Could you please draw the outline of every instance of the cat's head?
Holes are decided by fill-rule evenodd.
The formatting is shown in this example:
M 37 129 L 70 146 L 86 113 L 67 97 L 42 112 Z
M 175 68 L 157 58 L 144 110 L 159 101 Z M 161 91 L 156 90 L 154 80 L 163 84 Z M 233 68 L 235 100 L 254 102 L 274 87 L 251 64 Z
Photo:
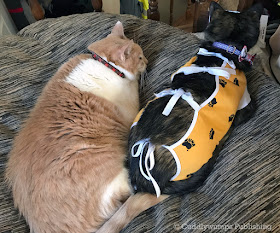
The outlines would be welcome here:
M 237 13 L 226 11 L 216 2 L 211 2 L 209 10 L 209 15 L 210 21 L 205 31 L 205 39 L 212 42 L 216 41 L 218 42 L 222 42 L 233 45 L 241 49 L 245 45 L 250 49 L 255 45 L 258 39 L 259 33 L 260 16 L 261 16 L 263 9 L 262 4 L 257 4 L 253 6 L 246 11 L 239 13 Z
M 133 80 L 139 78 L 139 75 L 146 70 L 146 67 L 148 62 L 144 55 L 142 50 L 140 46 L 129 39 L 124 35 L 124 31 L 123 26 L 121 22 L 117 22 L 112 31 L 107 37 L 99 41 L 95 42 L 88 46 L 89 50 L 94 52 L 106 59 L 109 63 L 110 62 L 114 63 L 117 67 L 122 67 L 121 71 L 125 73 L 125 77 Z

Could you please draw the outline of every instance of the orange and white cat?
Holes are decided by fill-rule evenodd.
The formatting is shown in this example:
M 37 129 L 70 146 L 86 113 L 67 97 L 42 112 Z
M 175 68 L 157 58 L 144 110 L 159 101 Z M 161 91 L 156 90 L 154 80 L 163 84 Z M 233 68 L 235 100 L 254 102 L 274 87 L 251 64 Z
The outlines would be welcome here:
M 127 148 L 127 140 L 130 126 L 139 109 L 138 82 L 141 72 L 145 71 L 147 63 L 140 46 L 125 37 L 122 24 L 118 22 L 107 37 L 90 45 L 88 49 L 97 54 L 125 75 L 122 77 L 97 60 L 93 59 L 92 54 L 83 54 L 76 56 L 63 64 L 46 86 L 29 116 L 15 140 L 7 166 L 6 179 L 12 189 L 15 206 L 26 219 L 30 227 L 30 231 L 38 233 L 71 232 L 75 233 L 94 232 L 108 219 L 131 194 L 127 171 L 124 166 Z

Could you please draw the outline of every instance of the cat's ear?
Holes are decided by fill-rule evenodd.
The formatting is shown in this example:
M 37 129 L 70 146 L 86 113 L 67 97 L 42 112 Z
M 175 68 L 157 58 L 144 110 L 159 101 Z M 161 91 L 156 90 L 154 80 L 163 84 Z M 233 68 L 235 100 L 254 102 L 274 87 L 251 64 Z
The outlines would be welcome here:
M 130 40 L 130 41 L 118 49 L 118 54 L 120 58 L 120 59 L 123 63 L 129 56 L 130 55 L 133 48 L 133 44 L 134 44 L 133 40 Z
M 214 14 L 214 11 L 216 16 L 218 13 L 224 12 L 224 10 L 217 2 L 213 1 L 210 3 L 209 10 L 209 22 L 210 22 Z
M 258 4 L 255 4 L 246 11 L 248 15 L 249 13 L 252 17 L 254 16 L 258 18 L 259 19 L 263 13 L 263 9 L 264 9 L 262 4 L 260 3 L 256 3 Z
M 117 36 L 119 36 L 121 38 L 125 38 L 123 26 L 121 22 L 119 21 L 118 21 L 112 30 L 111 34 Z

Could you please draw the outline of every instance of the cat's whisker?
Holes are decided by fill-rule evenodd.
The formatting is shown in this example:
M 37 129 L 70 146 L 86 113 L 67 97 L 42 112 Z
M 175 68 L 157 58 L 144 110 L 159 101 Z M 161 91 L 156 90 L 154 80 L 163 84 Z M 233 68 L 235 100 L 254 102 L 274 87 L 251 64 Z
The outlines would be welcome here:
M 149 85 L 148 82 L 148 75 L 146 69 L 142 74 L 141 72 L 139 83 L 139 97 L 141 101 L 139 101 L 143 103 L 147 101 L 147 94 L 145 90 L 146 90 L 148 85 Z M 143 107 L 142 105 L 141 107 Z
M 139 38 L 135 32 L 133 34 L 133 41 L 138 44 L 139 44 L 140 48 L 142 46 L 138 43 L 139 39 Z
M 140 86 L 140 90 L 144 89 L 145 86 L 147 81 L 148 75 L 147 76 L 147 72 L 145 69 L 145 71 L 141 73 L 140 78 L 140 84 L 139 82 Z

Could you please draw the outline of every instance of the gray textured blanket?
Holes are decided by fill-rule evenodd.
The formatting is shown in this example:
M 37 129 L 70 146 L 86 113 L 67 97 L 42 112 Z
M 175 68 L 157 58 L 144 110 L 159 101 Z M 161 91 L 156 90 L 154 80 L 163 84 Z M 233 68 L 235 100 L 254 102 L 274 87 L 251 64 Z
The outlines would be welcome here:
M 29 232 L 25 222 L 14 208 L 10 192 L 4 182 L 3 174 L 8 155 L 11 148 L 14 136 L 19 131 L 21 124 L 27 117 L 42 89 L 46 83 L 56 71 L 59 66 L 72 56 L 86 51 L 87 45 L 94 41 L 105 37 L 118 20 L 123 22 L 126 35 L 140 44 L 149 62 L 146 79 L 141 84 L 141 102 L 142 106 L 151 98 L 154 92 L 162 89 L 162 85 L 170 81 L 170 75 L 175 71 L 197 52 L 199 42 L 195 37 L 161 23 L 147 20 L 142 20 L 129 16 L 118 16 L 105 14 L 91 13 L 41 21 L 30 26 L 19 32 L 18 36 L 0 37 L 0 232 Z M 246 123 L 235 129 L 223 148 L 213 171 L 204 184 L 197 192 L 182 196 L 171 197 L 160 204 L 149 209 L 134 219 L 123 232 L 264 232 L 269 231 L 280 232 L 280 184 L 279 154 L 280 150 L 280 88 L 268 77 L 258 71 L 254 70 L 247 74 L 249 91 L 257 104 L 257 110 L 253 117 Z

